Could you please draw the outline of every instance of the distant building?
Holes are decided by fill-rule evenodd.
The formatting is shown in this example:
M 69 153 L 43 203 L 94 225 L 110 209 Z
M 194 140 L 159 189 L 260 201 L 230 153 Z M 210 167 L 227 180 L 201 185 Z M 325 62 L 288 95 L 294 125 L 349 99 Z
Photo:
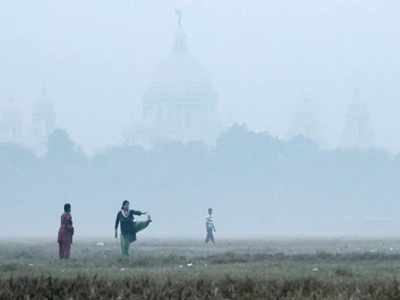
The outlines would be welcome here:
M 11 98 L 5 101 L 0 101 L 0 143 L 6 143 L 17 144 L 32 149 L 38 154 L 43 154 L 47 148 L 47 138 L 55 128 L 56 119 L 55 112 L 53 105 L 44 88 L 40 96 L 30 109 L 28 105 L 23 105 L 13 98 Z
M 180 12 L 176 12 L 179 18 L 177 31 L 174 45 L 168 56 L 163 60 L 155 71 L 151 82 L 142 99 L 142 124 L 131 133 L 135 136 L 133 140 L 140 140 L 149 143 L 153 143 L 171 140 L 185 142 L 199 140 L 209 143 L 213 143 L 217 137 L 219 121 L 217 110 L 217 93 L 206 71 L 201 65 L 191 54 L 188 48 L 186 35 L 183 29 Z
M 360 92 L 359 90 L 356 90 L 354 94 L 353 102 L 349 105 L 346 117 L 345 124 L 342 135 L 341 147 L 347 149 L 359 149 L 364 150 L 373 147 L 374 143 L 374 132 L 371 123 L 370 115 L 366 104 L 361 101 Z
M 11 98 L 0 104 L 0 143 L 10 143 L 17 144 L 22 142 L 22 112 L 20 106 L 19 108 L 18 102 L 13 98 Z
M 54 130 L 56 126 L 56 119 L 54 107 L 52 102 L 48 96 L 46 89 L 43 89 L 41 95 L 35 103 L 33 108 L 32 115 L 32 128 L 35 146 L 40 152 L 46 149 L 48 137 Z

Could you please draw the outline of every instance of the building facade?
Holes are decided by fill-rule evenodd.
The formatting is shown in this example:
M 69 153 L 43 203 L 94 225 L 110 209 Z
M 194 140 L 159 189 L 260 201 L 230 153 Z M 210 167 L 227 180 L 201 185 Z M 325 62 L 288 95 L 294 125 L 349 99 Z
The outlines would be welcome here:
M 142 122 L 140 132 L 141 140 L 145 139 L 149 143 L 154 143 L 166 141 L 178 141 L 182 142 L 197 141 L 203 141 L 207 143 L 214 143 L 219 129 L 219 123 L 217 103 L 217 94 L 207 72 L 199 62 L 193 57 L 188 48 L 186 35 L 183 29 L 180 12 L 178 12 L 179 21 L 174 45 L 168 56 L 161 62 L 155 71 L 152 79 L 142 99 Z M 137 135 L 139 130 L 135 130 Z

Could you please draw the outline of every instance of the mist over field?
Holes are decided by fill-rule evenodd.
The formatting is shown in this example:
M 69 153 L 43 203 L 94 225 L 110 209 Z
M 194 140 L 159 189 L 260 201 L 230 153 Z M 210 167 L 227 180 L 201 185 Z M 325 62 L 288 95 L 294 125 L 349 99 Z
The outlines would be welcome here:
M 56 237 L 64 202 L 71 203 L 77 238 L 91 236 L 112 237 L 115 218 L 123 200 L 130 200 L 133 208 L 150 212 L 154 221 L 142 236 L 147 237 L 204 239 L 206 209 L 213 206 L 217 238 L 259 238 L 276 236 L 398 236 L 400 203 L 399 110 L 400 25 L 398 19 L 399 1 L 343 1 L 289 1 L 173 0 L 87 1 L 16 0 L 0 3 L 0 214 L 1 238 L 38 237 Z
M 399 223 L 397 216 L 399 191 L 397 180 L 399 173 L 400 160 L 383 151 L 323 150 L 316 144 L 300 137 L 285 142 L 265 134 L 257 134 L 239 126 L 235 126 L 222 133 L 214 149 L 199 142 L 184 144 L 178 142 L 158 145 L 148 151 L 139 146 L 119 146 L 100 153 L 93 157 L 88 157 L 71 142 L 64 131 L 58 129 L 50 136 L 49 151 L 45 156 L 38 158 L 27 150 L 10 145 L 0 146 L 2 190 L 2 222 L 7 229 L 3 231 L 2 236 L 38 235 L 45 236 L 56 232 L 63 203 L 72 202 L 77 235 L 112 235 L 115 216 L 123 199 L 130 199 L 134 208 L 151 212 L 154 222 L 144 235 L 156 237 L 185 237 L 202 239 L 207 207 L 214 207 L 218 237 L 262 237 L 280 235 L 375 235 L 396 235 Z

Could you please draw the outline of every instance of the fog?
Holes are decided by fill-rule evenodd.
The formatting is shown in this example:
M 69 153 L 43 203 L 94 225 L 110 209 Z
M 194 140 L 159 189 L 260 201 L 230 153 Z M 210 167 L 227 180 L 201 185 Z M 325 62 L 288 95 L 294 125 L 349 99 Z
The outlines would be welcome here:
M 0 203 L 2 236 L 51 236 L 57 229 L 63 203 L 71 201 L 78 235 L 112 236 L 115 215 L 124 199 L 132 200 L 136 208 L 151 211 L 154 221 L 145 236 L 203 238 L 204 220 L 208 206 L 215 207 L 215 221 L 219 235 L 226 237 L 258 237 L 280 235 L 394 235 L 399 224 L 394 217 L 400 192 L 395 181 L 399 174 L 400 123 L 397 115 L 400 110 L 398 82 L 400 78 L 399 3 L 394 0 L 277 1 L 193 0 L 58 1 L 44 0 L 29 1 L 15 0 L 0 3 L 0 121 L 9 120 L 8 105 L 18 110 L 18 137 L 4 137 L 7 130 L 0 126 Z M 176 8 L 182 15 L 181 25 L 189 53 L 204 69 L 217 95 L 218 133 L 213 142 L 169 141 L 150 146 L 138 140 L 149 134 L 142 122 L 143 97 L 154 81 L 156 71 L 174 49 L 179 29 Z M 32 133 L 31 116 L 43 96 L 52 104 L 54 121 L 46 137 L 38 142 Z M 188 71 L 188 79 L 195 74 Z

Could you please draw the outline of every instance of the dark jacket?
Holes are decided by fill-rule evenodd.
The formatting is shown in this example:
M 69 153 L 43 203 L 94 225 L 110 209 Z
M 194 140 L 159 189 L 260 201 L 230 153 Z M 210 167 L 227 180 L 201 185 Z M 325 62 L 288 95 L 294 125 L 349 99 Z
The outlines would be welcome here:
M 121 234 L 125 236 L 134 234 L 136 236 L 134 220 L 134 215 L 138 215 L 139 216 L 143 214 L 143 212 L 134 210 L 130 210 L 127 217 L 125 217 L 121 211 L 118 212 L 115 223 L 115 229 L 118 229 L 120 223 L 121 233 Z

